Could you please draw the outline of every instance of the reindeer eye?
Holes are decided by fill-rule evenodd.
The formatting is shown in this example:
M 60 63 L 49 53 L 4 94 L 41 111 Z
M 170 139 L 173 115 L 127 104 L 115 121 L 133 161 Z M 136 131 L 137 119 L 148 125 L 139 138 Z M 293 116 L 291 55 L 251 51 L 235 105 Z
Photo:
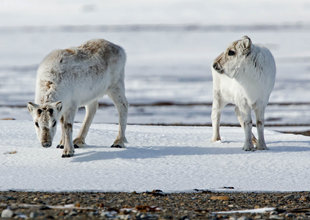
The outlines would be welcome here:
M 39 126 L 38 122 L 35 122 L 35 126 L 39 128 Z
M 235 55 L 235 51 L 231 50 L 228 51 L 228 56 L 234 56 Z
M 48 110 L 51 116 L 53 113 L 53 109 L 48 109 Z
M 56 121 L 55 120 L 52 126 L 53 127 L 57 126 L 56 125 Z
M 38 114 L 41 114 L 42 112 L 41 108 L 40 110 L 39 108 L 37 111 Z

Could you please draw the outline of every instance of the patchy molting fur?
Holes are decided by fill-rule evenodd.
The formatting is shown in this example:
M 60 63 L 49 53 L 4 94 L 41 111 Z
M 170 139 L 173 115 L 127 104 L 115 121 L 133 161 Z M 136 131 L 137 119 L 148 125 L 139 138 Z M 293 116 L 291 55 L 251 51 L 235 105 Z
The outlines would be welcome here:
M 251 39 L 246 36 L 239 40 L 234 42 L 222 53 L 214 61 L 212 65 L 213 87 L 213 93 L 212 120 L 213 134 L 212 141 L 220 140 L 219 126 L 221 111 L 223 107 L 229 103 L 235 104 L 235 112 L 242 127 L 245 131 L 245 135 L 244 150 L 254 150 L 253 142 L 256 146 L 256 149 L 261 150 L 267 149 L 264 138 L 264 114 L 269 98 L 271 92 L 274 86 L 275 80 L 276 68 L 274 58 L 268 49 L 257 45 L 252 44 Z M 255 112 L 256 118 L 256 122 L 258 133 L 258 141 L 251 132 L 252 125 L 251 110 Z
M 128 104 L 125 96 L 124 71 L 126 60 L 126 56 L 125 52 L 122 48 L 103 39 L 91 40 L 80 46 L 66 49 L 56 50 L 47 55 L 41 63 L 37 72 L 35 103 L 29 103 L 28 108 L 33 118 L 35 123 L 39 122 L 39 127 L 35 126 L 39 140 L 43 146 L 47 147 L 51 145 L 56 129 L 52 126 L 54 122 L 60 120 L 62 128 L 62 137 L 60 145 L 64 145 L 63 157 L 73 156 L 73 144 L 82 147 L 85 143 L 86 136 L 94 115 L 98 106 L 98 99 L 107 94 L 108 94 L 115 104 L 119 112 L 120 120 L 119 134 L 112 146 L 119 147 L 124 147 L 126 142 L 125 133 L 127 118 Z M 85 106 L 86 110 L 86 115 L 80 133 L 76 139 L 72 142 L 72 127 L 75 114 L 79 106 Z M 53 109 L 52 115 L 45 111 L 44 109 Z M 41 115 L 35 114 L 40 109 Z M 56 103 L 62 107 L 56 108 Z

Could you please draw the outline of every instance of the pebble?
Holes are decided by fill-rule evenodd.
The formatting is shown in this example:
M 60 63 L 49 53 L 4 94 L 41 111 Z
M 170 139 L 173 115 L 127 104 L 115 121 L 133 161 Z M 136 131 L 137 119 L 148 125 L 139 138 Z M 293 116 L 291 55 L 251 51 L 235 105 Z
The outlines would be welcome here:
M 67 215 L 72 216 L 76 216 L 77 214 L 78 213 L 74 210 L 73 210 Z
M 114 218 L 117 214 L 117 212 L 115 211 L 104 211 L 99 215 L 102 217 L 110 218 Z
M 251 219 L 246 216 L 242 216 L 237 219 L 238 220 L 249 220 Z
M 15 218 L 22 219 L 27 219 L 28 218 L 27 215 L 26 215 L 22 213 L 18 213 L 18 215 L 17 213 Z
M 29 214 L 29 218 L 34 218 L 38 217 L 38 216 L 37 212 L 32 212 Z
M 3 210 L 1 214 L 1 218 L 12 218 L 14 214 L 12 210 L 8 209 L 4 209 L 6 210 Z
M 287 218 L 294 218 L 296 216 L 292 213 L 288 213 L 284 216 Z
M 136 220 L 157 220 L 158 218 L 158 216 L 156 215 L 154 215 L 146 213 L 140 213 L 136 215 Z
M 226 201 L 230 200 L 229 196 L 211 196 L 210 199 L 213 200 L 217 200 Z
M 284 218 L 277 215 L 271 215 L 270 214 L 269 219 L 276 219 L 274 220 L 280 219 L 278 220 L 283 219 L 284 219 Z
M 290 194 L 285 196 L 284 195 L 283 200 L 291 200 L 295 198 L 296 197 L 292 194 Z
M 131 216 L 129 215 L 119 215 L 118 218 L 122 220 L 130 220 L 131 218 Z
M 279 213 L 276 211 L 272 211 L 271 210 L 270 215 L 277 215 Z

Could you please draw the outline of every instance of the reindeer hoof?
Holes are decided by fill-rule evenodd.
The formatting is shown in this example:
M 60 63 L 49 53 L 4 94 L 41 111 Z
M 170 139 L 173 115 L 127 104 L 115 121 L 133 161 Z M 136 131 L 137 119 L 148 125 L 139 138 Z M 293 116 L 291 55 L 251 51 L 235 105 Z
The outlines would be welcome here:
M 74 155 L 74 151 L 72 147 L 71 150 L 68 150 L 66 149 L 63 151 L 62 158 L 66 158 L 71 157 Z
M 64 146 L 59 144 L 60 145 L 55 146 L 57 147 L 55 148 L 64 149 Z
M 74 144 L 74 148 L 81 148 L 76 144 Z
M 126 147 L 122 147 L 121 145 L 112 145 L 111 148 L 124 148 Z
M 267 146 L 265 145 L 257 145 L 256 148 L 256 150 L 268 150 Z
M 73 154 L 62 154 L 62 158 L 66 158 L 73 157 Z
M 255 149 L 253 145 L 244 145 L 242 149 L 245 151 L 255 151 Z

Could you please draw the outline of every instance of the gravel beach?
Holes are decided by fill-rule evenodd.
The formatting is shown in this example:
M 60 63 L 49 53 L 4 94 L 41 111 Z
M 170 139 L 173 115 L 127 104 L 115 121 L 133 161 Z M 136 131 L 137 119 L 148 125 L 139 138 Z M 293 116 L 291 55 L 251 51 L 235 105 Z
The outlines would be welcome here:
M 121 192 L 117 193 L 113 192 L 69 192 L 60 193 L 38 192 L 30 192 L 8 191 L 0 192 L 0 201 L 1 217 L 5 217 L 17 219 L 24 219 L 28 218 L 39 219 L 241 219 L 310 219 L 310 192 L 274 193 L 248 193 L 234 192 L 228 193 L 216 192 L 212 192 L 204 190 L 196 190 L 190 193 L 166 193 L 159 190 L 154 190 L 150 192 L 135 193 L 137 192 L 125 193 Z

